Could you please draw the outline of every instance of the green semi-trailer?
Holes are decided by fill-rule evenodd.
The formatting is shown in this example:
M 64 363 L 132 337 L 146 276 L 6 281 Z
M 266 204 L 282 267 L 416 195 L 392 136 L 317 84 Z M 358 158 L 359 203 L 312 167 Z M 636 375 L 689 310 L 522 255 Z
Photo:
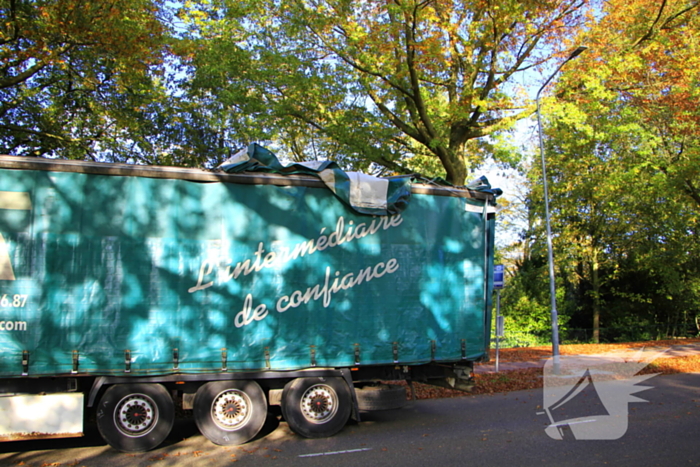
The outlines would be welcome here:
M 95 411 L 98 429 L 109 444 L 122 451 L 146 451 L 160 444 L 171 430 L 176 406 L 191 409 L 200 431 L 216 444 L 240 444 L 252 439 L 261 429 L 270 405 L 278 405 L 293 431 L 308 437 L 329 436 L 342 429 L 351 415 L 359 419 L 360 410 L 400 405 L 404 394 L 378 382 L 398 380 L 418 381 L 468 390 L 474 362 L 488 357 L 493 260 L 495 196 L 491 192 L 413 183 L 405 209 L 384 215 L 364 215 L 340 200 L 324 182 L 310 176 L 267 173 L 229 173 L 192 169 L 83 162 L 4 156 L 0 158 L 0 412 L 0 440 L 81 435 L 88 411 Z

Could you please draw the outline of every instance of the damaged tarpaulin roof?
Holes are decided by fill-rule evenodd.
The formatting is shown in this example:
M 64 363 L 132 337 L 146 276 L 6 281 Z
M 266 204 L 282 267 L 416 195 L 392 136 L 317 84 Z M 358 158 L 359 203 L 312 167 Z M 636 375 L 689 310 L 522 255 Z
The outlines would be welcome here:
M 411 195 L 411 176 L 403 176 L 387 178 L 380 178 L 358 172 L 345 172 L 333 161 L 315 161 L 291 164 L 284 167 L 272 152 L 255 143 L 234 155 L 218 167 L 229 173 L 238 173 L 247 171 L 286 174 L 301 174 L 315 176 L 322 180 L 339 199 L 360 213 L 374 215 L 390 215 L 399 213 L 406 207 Z
M 474 191 L 488 193 L 492 194 L 495 197 L 501 196 L 504 192 L 499 188 L 493 188 L 485 176 L 481 176 L 468 184 L 467 183 L 466 188 Z

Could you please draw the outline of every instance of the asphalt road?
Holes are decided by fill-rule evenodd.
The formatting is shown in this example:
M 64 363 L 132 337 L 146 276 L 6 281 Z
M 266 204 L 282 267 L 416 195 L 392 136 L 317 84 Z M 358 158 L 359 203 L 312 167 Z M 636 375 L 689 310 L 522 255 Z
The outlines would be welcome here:
M 89 466 L 218 466 L 231 465 L 328 467 L 401 465 L 406 466 L 587 466 L 604 465 L 627 466 L 700 466 L 700 373 L 667 376 L 657 376 L 643 384 L 652 388 L 636 394 L 648 403 L 629 403 L 626 434 L 617 440 L 585 441 L 570 439 L 554 440 L 544 432 L 550 421 L 542 412 L 543 398 L 541 390 L 512 392 L 508 394 L 469 396 L 451 399 L 417 401 L 400 410 L 364 414 L 362 423 L 352 422 L 336 436 L 326 439 L 303 439 L 292 433 L 285 423 L 271 416 L 260 437 L 244 446 L 228 447 L 215 446 L 200 435 L 191 420 L 179 420 L 172 434 L 163 446 L 149 453 L 127 454 L 116 452 L 101 441 L 93 427 L 85 438 L 47 441 L 29 441 L 0 444 L 0 466 L 72 467 Z

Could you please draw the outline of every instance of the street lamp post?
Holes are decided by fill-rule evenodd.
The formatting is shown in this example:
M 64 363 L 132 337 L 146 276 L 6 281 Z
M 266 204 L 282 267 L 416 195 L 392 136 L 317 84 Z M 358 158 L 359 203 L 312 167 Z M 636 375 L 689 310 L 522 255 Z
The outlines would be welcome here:
M 546 232 L 548 255 L 550 290 L 552 331 L 552 353 L 555 372 L 558 372 L 559 364 L 559 342 L 558 315 L 556 301 L 556 291 L 553 254 L 548 188 L 546 166 L 541 119 L 540 104 L 540 94 L 553 78 L 557 75 L 564 65 L 587 49 L 586 47 L 578 47 L 569 56 L 565 61 L 563 61 L 539 89 L 536 95 L 536 108 L 538 127 L 540 152 L 541 158 L 543 183 L 545 210 Z

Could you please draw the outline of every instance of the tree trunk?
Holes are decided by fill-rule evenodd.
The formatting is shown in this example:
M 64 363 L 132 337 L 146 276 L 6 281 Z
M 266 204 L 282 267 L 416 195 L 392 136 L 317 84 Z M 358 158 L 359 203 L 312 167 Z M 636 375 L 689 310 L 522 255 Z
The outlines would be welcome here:
M 436 151 L 442 164 L 446 171 L 446 181 L 455 186 L 462 186 L 467 183 L 466 179 L 468 172 L 465 162 L 461 155 L 461 147 L 456 148 L 451 147 Z

